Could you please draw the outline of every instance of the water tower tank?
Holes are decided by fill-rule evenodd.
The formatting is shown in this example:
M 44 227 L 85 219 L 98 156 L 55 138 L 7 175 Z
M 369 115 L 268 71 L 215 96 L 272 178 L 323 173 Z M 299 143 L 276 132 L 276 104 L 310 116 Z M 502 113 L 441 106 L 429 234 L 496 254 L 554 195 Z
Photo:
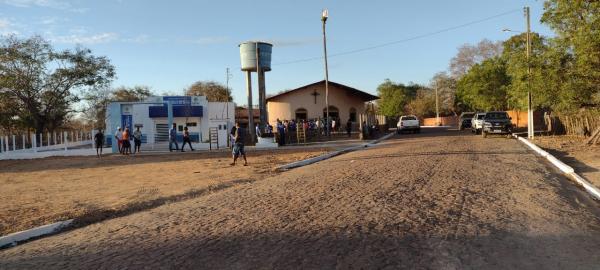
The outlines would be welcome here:
M 240 44 L 241 67 L 242 71 L 256 71 L 256 50 L 258 45 L 259 53 L 259 63 L 262 70 L 267 71 L 271 71 L 271 62 L 272 44 L 264 42 L 249 41 Z

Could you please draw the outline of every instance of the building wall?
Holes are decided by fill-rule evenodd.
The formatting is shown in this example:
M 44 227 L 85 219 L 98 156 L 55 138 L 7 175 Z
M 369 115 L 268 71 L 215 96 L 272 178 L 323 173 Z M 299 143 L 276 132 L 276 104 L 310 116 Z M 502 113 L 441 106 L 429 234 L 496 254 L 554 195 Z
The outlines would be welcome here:
M 192 126 L 188 127 L 191 134 L 199 134 L 201 141 L 209 141 L 209 127 L 217 127 L 219 131 L 219 141 L 222 146 L 227 144 L 227 129 L 234 125 L 235 105 L 233 102 L 208 102 L 205 97 L 192 97 L 192 105 L 199 105 L 203 107 L 202 117 L 173 117 L 173 123 L 177 124 L 179 131 L 180 126 L 184 127 L 188 123 L 196 122 L 196 126 Z M 168 124 L 168 117 L 149 118 L 149 107 L 162 103 L 162 97 L 151 97 L 143 102 L 125 102 L 121 103 L 117 102 L 112 103 L 107 107 L 106 134 L 113 138 L 116 128 L 122 126 L 121 119 L 122 115 L 131 115 L 132 121 L 132 128 L 138 125 L 142 125 L 141 132 L 147 139 L 147 143 L 155 143 L 156 128 L 156 124 Z
M 297 109 L 303 108 L 307 110 L 307 115 L 308 119 L 323 117 L 323 111 L 325 108 L 325 89 L 324 85 L 317 85 L 286 94 L 267 102 L 268 120 L 271 125 L 275 124 L 277 119 L 284 120 L 288 120 L 295 119 L 295 114 Z M 343 89 L 330 85 L 329 88 L 329 105 L 338 108 L 341 122 L 344 123 L 350 118 L 350 108 L 356 109 L 357 115 L 365 112 L 365 103 L 360 99 L 351 95 L 350 93 Z M 315 90 L 319 94 L 316 99 L 316 105 L 314 94 Z

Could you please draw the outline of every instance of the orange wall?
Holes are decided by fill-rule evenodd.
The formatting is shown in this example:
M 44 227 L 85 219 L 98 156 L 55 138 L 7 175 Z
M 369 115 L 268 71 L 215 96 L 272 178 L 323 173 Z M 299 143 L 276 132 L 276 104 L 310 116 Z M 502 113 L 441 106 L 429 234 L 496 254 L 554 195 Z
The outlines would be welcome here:
M 511 121 L 515 127 L 527 127 L 528 120 L 527 117 L 527 111 L 520 111 L 510 110 L 512 111 L 507 111 L 508 115 L 513 119 Z M 442 125 L 446 125 L 457 126 L 458 124 L 458 116 L 450 116 L 448 117 L 440 117 Z M 534 117 L 536 125 L 541 125 L 544 123 L 543 120 L 542 112 L 538 111 L 534 111 Z M 423 119 L 423 125 L 436 125 L 436 118 L 434 117 L 432 118 L 427 118 Z

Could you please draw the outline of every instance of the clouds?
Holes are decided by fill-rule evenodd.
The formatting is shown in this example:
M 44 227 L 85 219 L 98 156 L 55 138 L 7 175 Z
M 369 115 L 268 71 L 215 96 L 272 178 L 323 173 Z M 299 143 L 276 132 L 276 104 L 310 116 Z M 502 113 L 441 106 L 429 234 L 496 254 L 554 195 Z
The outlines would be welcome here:
M 0 0 L 0 3 L 16 7 L 23 8 L 29 8 L 33 7 L 44 8 L 48 8 L 67 11 L 81 13 L 85 12 L 89 9 L 85 8 L 75 7 L 70 3 L 65 1 L 57 0 Z
M 92 35 L 86 34 L 75 34 L 59 36 L 55 36 L 49 37 L 49 40 L 56 43 L 73 44 L 95 44 L 108 43 L 119 40 L 119 34 L 112 32 L 104 32 L 106 33 L 90 34 Z
M 15 23 L 10 20 L 11 19 L 5 18 L 0 18 L 0 35 L 18 35 L 19 33 L 20 32 L 15 29 Z

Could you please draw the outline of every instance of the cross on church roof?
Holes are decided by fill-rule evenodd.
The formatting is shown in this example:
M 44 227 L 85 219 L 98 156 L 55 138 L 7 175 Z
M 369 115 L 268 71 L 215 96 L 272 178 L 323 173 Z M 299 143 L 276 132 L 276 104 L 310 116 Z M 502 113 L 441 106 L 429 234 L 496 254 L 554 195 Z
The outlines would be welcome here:
M 315 88 L 313 93 L 310 94 L 314 96 L 314 101 L 316 105 L 317 103 L 317 96 L 320 95 L 317 91 Z

